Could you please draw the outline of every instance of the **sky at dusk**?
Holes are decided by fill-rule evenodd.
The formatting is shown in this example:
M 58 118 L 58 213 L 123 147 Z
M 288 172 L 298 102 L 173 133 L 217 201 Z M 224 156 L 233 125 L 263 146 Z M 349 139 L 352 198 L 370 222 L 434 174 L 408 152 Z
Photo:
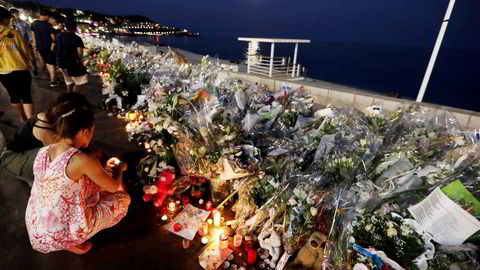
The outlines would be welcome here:
M 133 1 L 117 0 L 39 0 L 40 3 L 55 6 L 84 9 L 115 15 L 143 15 L 163 24 L 186 28 L 204 36 L 221 37 L 253 36 L 264 37 L 306 38 L 316 41 L 328 42 L 400 45 L 432 47 L 444 16 L 449 0 L 199 0 L 137 0 Z M 480 17 L 477 13 L 480 9 L 480 0 L 458 0 L 456 4 L 444 42 L 447 47 L 474 49 L 480 49 Z

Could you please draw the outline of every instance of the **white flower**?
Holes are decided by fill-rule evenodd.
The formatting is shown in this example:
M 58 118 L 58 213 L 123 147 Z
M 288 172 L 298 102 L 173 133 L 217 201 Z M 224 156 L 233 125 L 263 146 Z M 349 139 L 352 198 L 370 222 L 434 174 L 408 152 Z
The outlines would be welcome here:
M 207 150 L 205 146 L 203 146 L 198 149 L 198 153 L 203 156 L 207 151 Z
M 410 235 L 413 231 L 411 227 L 409 225 L 403 224 L 402 223 L 401 228 L 400 226 L 402 236 L 406 236 Z
M 157 132 L 161 132 L 163 130 L 163 126 L 161 125 L 157 125 L 156 124 L 155 129 Z
M 455 145 L 455 147 L 459 146 L 463 146 L 465 143 L 465 141 L 463 137 L 459 136 L 458 136 L 454 138 L 453 138 Z
M 372 224 L 368 224 L 365 226 L 365 230 L 367 231 L 371 231 L 371 230 L 373 226 Z
M 314 204 L 314 201 L 310 196 L 306 198 L 307 205 L 308 204 L 310 205 Z
M 313 207 L 311 207 L 310 210 L 310 212 L 312 216 L 316 216 L 316 215 L 318 212 L 317 208 Z
M 293 206 L 297 204 L 297 202 L 293 196 L 288 200 L 288 204 Z
M 353 270 L 369 270 L 369 269 L 365 264 L 361 263 L 356 263 L 353 268 Z
M 396 229 L 392 227 L 388 229 L 387 230 L 387 236 L 389 237 L 393 237 L 397 236 L 397 232 L 398 233 Z
M 159 146 L 162 146 L 163 144 L 163 142 L 160 138 L 157 142 L 158 147 Z
M 392 221 L 388 221 L 386 224 L 389 228 L 393 228 L 394 227 L 394 223 Z
M 366 145 L 367 143 L 366 139 L 361 139 L 360 142 L 360 144 L 362 147 Z

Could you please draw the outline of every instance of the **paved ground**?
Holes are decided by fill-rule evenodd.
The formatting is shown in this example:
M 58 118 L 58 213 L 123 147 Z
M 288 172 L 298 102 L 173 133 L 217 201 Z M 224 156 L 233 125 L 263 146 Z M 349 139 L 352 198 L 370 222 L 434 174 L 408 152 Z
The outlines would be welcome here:
M 26 184 L 10 177 L 0 170 L 0 269 L 4 270 L 11 269 L 89 269 L 203 269 L 199 266 L 197 257 L 203 247 L 197 236 L 190 249 L 184 250 L 180 238 L 165 231 L 155 224 L 156 211 L 154 207 L 149 204 L 144 203 L 138 190 L 133 190 L 132 203 L 126 218 L 113 228 L 103 231 L 92 238 L 93 248 L 89 253 L 80 256 L 66 252 L 56 252 L 48 254 L 42 254 L 32 249 L 28 237 L 24 221 L 25 211 L 30 189 Z M 136 147 L 128 143 L 122 121 L 110 117 L 104 112 L 98 111 L 97 116 L 97 127 L 94 142 L 105 149 L 110 153 L 132 162 L 142 155 Z M 63 91 L 63 87 L 52 89 L 48 87 L 48 81 L 43 78 L 34 79 L 33 86 L 34 100 L 37 112 L 45 109 L 51 101 Z M 6 112 L 0 120 L 0 129 L 8 140 L 20 124 L 14 111 L 9 108 L 8 97 L 4 89 L 0 86 L 0 110 Z M 92 81 L 85 93 L 91 102 L 98 102 L 100 98 L 100 80 L 92 77 Z

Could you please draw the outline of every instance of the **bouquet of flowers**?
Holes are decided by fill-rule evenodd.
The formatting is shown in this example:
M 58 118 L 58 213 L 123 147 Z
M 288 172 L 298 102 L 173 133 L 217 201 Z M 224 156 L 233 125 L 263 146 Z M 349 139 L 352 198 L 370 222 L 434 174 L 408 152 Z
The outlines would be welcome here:
M 371 248 L 384 252 L 386 256 L 403 267 L 410 269 L 417 269 L 415 262 L 416 258 L 426 252 L 426 240 L 428 236 L 424 237 L 415 230 L 415 226 L 412 226 L 411 220 L 406 220 L 394 213 L 389 213 L 385 215 L 368 214 L 358 217 L 354 222 L 352 236 L 355 240 L 355 243 L 364 248 Z M 364 264 L 362 255 L 357 252 L 352 252 L 352 264 Z M 377 265 L 377 268 L 373 267 L 368 269 L 379 269 L 382 267 Z

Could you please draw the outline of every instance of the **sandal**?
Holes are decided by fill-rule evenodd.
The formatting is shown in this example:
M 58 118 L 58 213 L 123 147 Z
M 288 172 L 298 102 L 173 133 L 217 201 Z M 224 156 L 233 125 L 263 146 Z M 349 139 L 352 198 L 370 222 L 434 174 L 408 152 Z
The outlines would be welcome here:
M 81 244 L 76 246 L 73 246 L 67 249 L 67 251 L 80 255 L 84 254 L 91 250 L 92 246 L 92 243 L 90 242 L 85 242 Z

